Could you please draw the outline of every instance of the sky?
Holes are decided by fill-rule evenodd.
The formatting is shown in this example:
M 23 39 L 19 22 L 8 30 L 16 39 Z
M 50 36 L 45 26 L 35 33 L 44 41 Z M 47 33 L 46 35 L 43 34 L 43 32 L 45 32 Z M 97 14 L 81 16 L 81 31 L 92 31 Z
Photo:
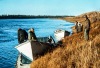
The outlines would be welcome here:
M 0 0 L 0 15 L 8 14 L 11 15 L 79 15 L 83 13 L 94 11 L 100 11 L 100 0 Z

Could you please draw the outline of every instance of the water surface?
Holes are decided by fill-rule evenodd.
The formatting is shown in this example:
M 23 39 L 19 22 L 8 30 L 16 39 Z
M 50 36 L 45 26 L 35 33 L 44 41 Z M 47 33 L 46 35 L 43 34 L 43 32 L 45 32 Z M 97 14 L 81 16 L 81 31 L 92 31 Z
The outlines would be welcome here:
M 54 36 L 54 34 L 53 34 L 56 29 L 62 29 L 72 32 L 71 27 L 75 24 L 67 22 L 62 20 L 48 19 L 0 19 L 0 68 L 14 68 L 14 66 L 15 66 L 18 54 L 18 52 L 14 47 L 18 44 L 17 37 L 17 32 L 18 28 L 20 28 L 25 29 L 28 33 L 28 31 L 30 28 L 34 28 L 35 30 L 36 35 L 37 37 L 41 37 L 50 36 L 48 35 Z

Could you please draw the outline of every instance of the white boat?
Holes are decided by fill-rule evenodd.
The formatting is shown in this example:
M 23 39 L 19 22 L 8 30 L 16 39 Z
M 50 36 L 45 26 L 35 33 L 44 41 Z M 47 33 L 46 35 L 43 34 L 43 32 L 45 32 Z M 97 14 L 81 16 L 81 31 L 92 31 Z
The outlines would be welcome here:
M 26 56 L 27 56 L 28 59 L 32 61 L 33 61 L 32 53 L 31 42 L 29 41 L 27 41 L 23 43 L 18 45 L 18 46 L 15 47 L 18 51 Z
M 39 56 L 44 55 L 44 52 L 45 54 L 48 50 L 48 49 L 52 48 L 53 44 L 54 43 L 48 43 L 47 40 L 49 39 L 45 38 L 40 38 L 39 37 L 40 41 L 27 41 L 23 43 L 22 43 L 15 47 L 20 53 L 27 57 L 27 59 L 31 60 L 29 61 L 34 61 L 37 57 L 37 56 L 41 55 Z M 43 40 L 44 39 L 46 40 Z
M 65 36 L 69 36 L 70 34 L 71 33 L 65 30 L 64 30 L 59 29 L 55 31 L 54 34 L 56 40 L 58 41 L 62 40 Z

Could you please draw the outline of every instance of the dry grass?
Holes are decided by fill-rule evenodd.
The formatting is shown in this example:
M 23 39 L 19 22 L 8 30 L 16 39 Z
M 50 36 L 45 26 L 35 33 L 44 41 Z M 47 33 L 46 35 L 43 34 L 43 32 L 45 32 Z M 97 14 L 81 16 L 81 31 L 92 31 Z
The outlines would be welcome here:
M 77 34 L 74 35 L 70 37 L 69 36 L 70 40 L 67 40 L 63 43 L 65 44 L 63 45 L 67 45 L 67 48 L 66 46 L 63 48 L 64 47 L 59 47 L 51 53 L 46 54 L 45 56 L 40 58 L 34 62 L 32 63 L 31 67 L 34 68 L 56 68 L 54 67 L 59 68 L 73 68 L 71 67 L 76 68 L 74 67 L 79 68 L 88 68 L 90 67 L 95 68 L 99 68 L 100 66 L 100 59 L 99 61 L 100 54 L 99 56 L 100 50 L 100 37 L 99 33 L 100 35 L 99 31 L 95 32 L 97 31 L 93 32 L 95 31 L 91 32 L 92 33 L 91 38 L 92 41 L 90 41 L 87 42 L 83 40 L 81 42 L 81 39 L 77 38 L 76 39 Z M 80 37 L 82 33 L 79 33 L 78 37 Z M 96 36 L 92 34 L 94 33 L 98 34 Z M 72 38 L 71 40 L 71 37 L 74 37 L 74 39 Z M 93 36 L 95 38 L 92 40 Z M 67 37 L 66 39 L 68 39 Z
M 31 64 L 31 68 L 56 68 L 54 67 L 59 68 L 99 68 L 100 66 L 100 54 L 99 56 L 100 51 L 100 35 L 98 35 L 93 41 L 87 42 L 84 44 L 80 44 L 80 46 L 76 46 L 76 48 L 68 47 L 60 48 L 62 47 L 57 48 L 56 50 L 49 54 L 47 54 L 43 57 L 40 58 Z M 99 41 L 97 41 L 98 39 Z
M 64 17 L 63 19 L 67 21 L 73 22 L 77 21 L 83 23 L 85 19 L 84 16 L 85 15 L 87 15 L 91 22 L 92 23 L 97 22 L 95 21 L 100 21 L 100 12 L 94 11 L 92 12 L 85 13 L 75 17 Z
M 31 68 L 100 68 L 100 21 L 98 22 L 92 23 L 91 26 L 90 34 L 89 38 L 90 37 L 89 41 L 85 41 L 83 37 L 83 32 L 79 33 L 76 33 L 71 36 L 67 37 L 63 40 L 63 47 L 58 47 L 53 51 L 49 53 L 48 52 L 45 56 L 41 57 L 35 61 L 31 63 Z

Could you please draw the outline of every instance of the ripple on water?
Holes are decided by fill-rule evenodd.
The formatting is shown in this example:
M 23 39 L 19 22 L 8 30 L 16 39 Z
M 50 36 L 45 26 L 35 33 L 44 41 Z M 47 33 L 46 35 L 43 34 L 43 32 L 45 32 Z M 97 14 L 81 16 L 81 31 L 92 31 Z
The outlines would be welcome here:
M 54 34 L 53 35 L 54 31 L 54 30 L 58 29 L 60 26 L 62 30 L 63 29 L 67 30 L 67 29 L 71 31 L 71 28 L 69 28 L 73 25 L 71 23 L 67 23 L 67 22 L 62 20 L 46 19 L 2 19 L 4 20 L 0 20 L 0 68 L 16 68 L 14 67 L 17 59 L 18 53 L 18 52 L 14 47 L 18 44 L 17 37 L 17 32 L 18 28 L 20 28 L 25 29 L 28 33 L 28 31 L 30 28 L 34 28 L 37 36 L 43 37 L 51 35 L 52 37 Z M 61 26 L 62 24 L 62 28 Z

